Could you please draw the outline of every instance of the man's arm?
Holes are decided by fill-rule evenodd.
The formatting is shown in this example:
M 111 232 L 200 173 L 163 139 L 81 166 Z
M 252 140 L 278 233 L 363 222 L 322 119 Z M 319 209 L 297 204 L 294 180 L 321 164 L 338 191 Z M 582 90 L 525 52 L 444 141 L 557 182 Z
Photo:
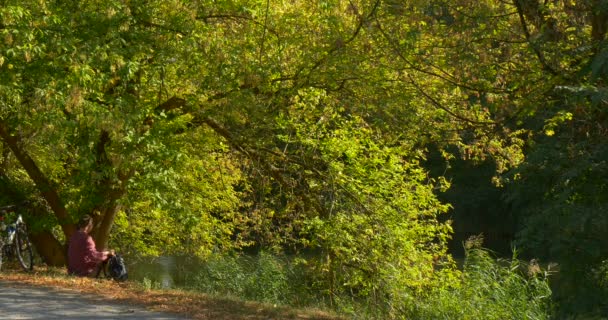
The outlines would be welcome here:
M 87 255 L 92 258 L 90 259 L 98 263 L 105 261 L 108 257 L 110 253 L 111 252 L 105 251 L 97 251 L 95 243 L 93 239 L 89 236 L 87 240 Z

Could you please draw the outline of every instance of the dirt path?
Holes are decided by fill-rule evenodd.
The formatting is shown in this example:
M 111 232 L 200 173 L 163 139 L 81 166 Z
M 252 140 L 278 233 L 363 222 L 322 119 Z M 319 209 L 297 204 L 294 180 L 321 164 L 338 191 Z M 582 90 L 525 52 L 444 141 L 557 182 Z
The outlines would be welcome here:
M 15 282 L 0 280 L 0 319 L 64 319 L 68 320 L 83 319 L 133 319 L 170 320 L 187 319 L 173 314 L 149 311 L 142 307 L 123 304 L 100 298 L 93 295 L 47 288 L 23 285 Z

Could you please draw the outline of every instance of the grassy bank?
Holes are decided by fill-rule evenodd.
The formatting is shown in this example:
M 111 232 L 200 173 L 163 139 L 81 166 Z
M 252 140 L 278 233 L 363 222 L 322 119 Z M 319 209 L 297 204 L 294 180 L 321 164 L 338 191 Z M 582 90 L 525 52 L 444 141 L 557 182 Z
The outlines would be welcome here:
M 540 266 L 521 262 L 517 257 L 509 260 L 495 258 L 487 250 L 471 248 L 468 252 L 461 270 L 451 269 L 440 271 L 430 285 L 420 289 L 399 286 L 397 282 L 377 282 L 371 283 L 378 291 L 372 292 L 349 290 L 347 285 L 331 287 L 300 259 L 282 257 L 262 252 L 257 255 L 234 255 L 216 256 L 201 264 L 200 268 L 191 275 L 187 285 L 189 290 L 206 293 L 215 296 L 228 296 L 251 301 L 260 301 L 275 305 L 287 305 L 298 308 L 309 307 L 334 311 L 351 319 L 527 319 L 545 320 L 550 318 L 552 310 L 550 289 L 547 274 Z M 160 287 L 157 283 L 144 279 L 142 286 L 151 288 Z
M 547 320 L 552 316 L 551 293 L 546 273 L 537 265 L 522 265 L 518 259 L 506 260 L 497 260 L 487 251 L 480 249 L 470 249 L 462 270 L 450 270 L 422 290 L 400 287 L 387 283 L 373 284 L 383 290 L 372 295 L 351 291 L 324 291 L 323 283 L 301 264 L 285 258 L 263 253 L 256 256 L 233 255 L 219 256 L 209 260 L 190 276 L 187 287 L 180 289 L 160 289 L 160 285 L 149 279 L 119 283 L 108 280 L 68 277 L 63 269 L 37 268 L 34 273 L 2 272 L 0 278 L 31 285 L 56 287 L 99 295 L 121 303 L 144 305 L 153 310 L 178 313 L 196 319 L 408 319 L 522 319 Z

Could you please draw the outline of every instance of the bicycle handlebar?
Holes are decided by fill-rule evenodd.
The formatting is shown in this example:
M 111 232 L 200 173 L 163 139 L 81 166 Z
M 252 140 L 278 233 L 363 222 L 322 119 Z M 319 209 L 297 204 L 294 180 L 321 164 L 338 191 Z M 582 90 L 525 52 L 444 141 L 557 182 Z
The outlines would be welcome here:
M 13 211 L 17 208 L 17 205 L 10 205 L 6 206 L 0 207 L 0 214 L 4 214 L 8 212 Z
M 0 214 L 3 214 L 7 212 L 14 211 L 19 207 L 22 206 L 24 206 L 30 203 L 30 201 L 26 200 L 18 204 L 16 204 L 8 205 L 0 207 Z

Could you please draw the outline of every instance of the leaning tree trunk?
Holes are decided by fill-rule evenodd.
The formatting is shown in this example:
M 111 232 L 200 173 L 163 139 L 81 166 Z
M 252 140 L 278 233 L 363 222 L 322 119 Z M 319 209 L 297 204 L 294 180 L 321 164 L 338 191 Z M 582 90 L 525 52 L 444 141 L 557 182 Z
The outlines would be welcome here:
M 34 182 L 38 190 L 49 206 L 58 220 L 66 239 L 69 239 L 75 230 L 74 224 L 70 221 L 65 207 L 53 182 L 47 178 L 27 152 L 23 149 L 22 144 L 18 137 L 11 134 L 8 125 L 2 120 L 0 120 L 0 137 L 4 143 L 8 146 L 28 175 Z M 65 265 L 65 251 L 57 239 L 49 232 L 42 232 L 36 235 L 32 235 L 38 253 L 51 265 Z
M 69 221 L 67 211 L 53 183 L 44 175 L 35 162 L 21 146 L 21 144 L 17 137 L 10 134 L 8 128 L 4 122 L 0 120 L 0 136 L 2 139 L 9 147 L 19 162 L 26 171 L 28 175 L 33 181 L 43 197 L 49 205 L 58 219 L 62 229 L 67 238 L 69 238 L 75 230 L 75 226 Z

